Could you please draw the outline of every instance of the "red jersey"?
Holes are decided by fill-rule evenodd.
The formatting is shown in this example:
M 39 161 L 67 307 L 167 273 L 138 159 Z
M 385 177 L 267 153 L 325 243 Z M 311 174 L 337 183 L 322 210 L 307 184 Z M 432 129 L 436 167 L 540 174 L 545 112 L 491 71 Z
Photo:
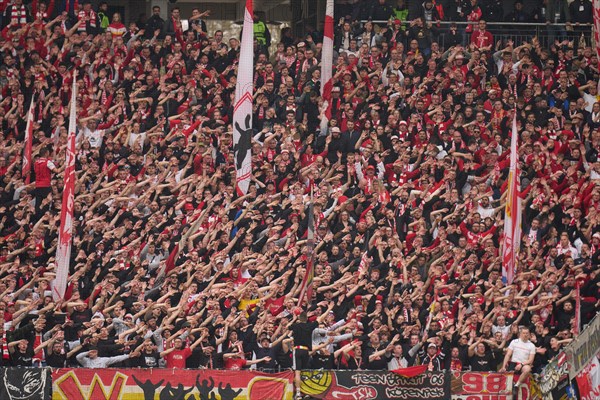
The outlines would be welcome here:
M 47 188 L 51 186 L 51 169 L 54 169 L 55 167 L 52 161 L 46 158 L 40 158 L 35 161 L 34 165 L 34 169 L 36 177 L 36 188 Z
M 170 353 L 165 357 L 166 363 L 167 368 L 177 368 L 182 369 L 186 368 L 186 360 L 190 357 L 192 353 L 189 347 L 179 350 L 175 350 Z

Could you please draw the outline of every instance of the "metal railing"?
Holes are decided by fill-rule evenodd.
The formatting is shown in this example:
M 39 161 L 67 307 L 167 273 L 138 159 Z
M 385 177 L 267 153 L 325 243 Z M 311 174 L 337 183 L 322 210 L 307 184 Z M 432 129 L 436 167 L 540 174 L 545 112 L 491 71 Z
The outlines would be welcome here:
M 525 42 L 530 42 L 533 37 L 537 37 L 543 47 L 548 47 L 553 44 L 557 40 L 561 41 L 566 40 L 572 41 L 577 48 L 582 38 L 586 45 L 593 45 L 593 24 L 555 23 L 551 24 L 541 23 L 497 22 L 486 22 L 486 28 L 494 37 L 495 41 L 501 40 L 505 42 L 512 39 L 516 47 Z M 471 25 L 477 28 L 477 22 L 455 21 L 440 21 L 438 22 L 433 22 L 437 32 L 432 32 L 432 41 L 437 42 L 441 47 L 446 48 L 446 38 L 451 24 L 456 24 L 460 33 L 464 35 L 462 36 L 463 44 L 470 42 L 470 33 L 464 34 L 467 25 Z M 372 22 L 376 26 L 388 25 L 391 21 L 377 20 L 361 20 L 360 23 Z M 402 25 L 404 29 L 409 27 L 410 21 L 403 21 Z

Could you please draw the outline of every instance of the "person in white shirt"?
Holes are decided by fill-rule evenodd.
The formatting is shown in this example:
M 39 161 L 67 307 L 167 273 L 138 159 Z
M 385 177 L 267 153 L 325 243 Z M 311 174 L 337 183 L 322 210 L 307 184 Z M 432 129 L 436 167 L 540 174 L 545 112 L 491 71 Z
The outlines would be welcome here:
M 483 196 L 479 202 L 478 201 L 477 211 L 480 215 L 482 219 L 489 218 L 494 218 L 495 214 L 496 213 L 498 209 L 494 208 L 491 203 L 491 200 L 489 196 Z M 502 206 L 498 208 L 505 208 Z
M 501 333 L 503 338 L 507 338 L 510 332 L 511 327 L 510 325 L 506 325 L 506 320 L 504 316 L 501 315 L 496 318 L 497 325 L 493 325 L 492 329 L 492 333 L 494 334 L 498 332 L 500 332 Z
M 404 368 L 408 367 L 408 363 L 407 359 L 403 355 L 403 350 L 401 344 L 395 344 L 392 352 L 392 356 L 388 362 L 388 370 L 392 371 L 400 368 Z
M 536 347 L 530 340 L 530 332 L 528 328 L 523 327 L 520 331 L 520 335 L 518 339 L 512 340 L 507 350 L 502 367 L 499 372 L 513 371 L 520 374 L 518 381 L 515 386 L 517 390 L 530 374 L 536 351 Z
M 139 356 L 141 354 L 137 351 L 133 352 L 129 354 L 110 357 L 98 357 L 98 351 L 96 347 L 90 346 L 88 351 L 80 353 L 76 357 L 77 361 L 85 368 L 106 368 L 111 365 L 121 362 L 127 359 Z
M 561 235 L 559 244 L 557 245 L 558 253 L 559 255 L 566 254 L 570 255 L 572 257 L 571 258 L 575 259 L 579 258 L 579 253 L 576 247 L 573 246 L 570 241 L 567 233 L 562 233 Z

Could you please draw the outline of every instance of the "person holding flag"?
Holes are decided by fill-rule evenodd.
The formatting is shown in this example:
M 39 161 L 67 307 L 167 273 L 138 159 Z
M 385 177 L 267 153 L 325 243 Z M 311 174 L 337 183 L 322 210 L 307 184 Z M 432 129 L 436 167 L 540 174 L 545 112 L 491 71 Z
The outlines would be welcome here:
M 52 190 L 51 187 L 52 174 L 56 172 L 57 168 L 53 161 L 49 157 L 50 152 L 48 148 L 44 147 L 39 151 L 39 156 L 34 163 L 35 181 L 35 200 L 36 214 L 41 208 L 42 201 L 50 195 Z
M 292 349 L 294 361 L 292 369 L 295 371 L 295 384 L 296 392 L 295 399 L 301 399 L 302 397 L 300 390 L 301 384 L 301 370 L 310 368 L 310 359 L 309 355 L 312 348 L 312 342 L 313 332 L 325 319 L 334 306 L 334 302 L 330 302 L 327 311 L 323 312 L 315 321 L 308 321 L 308 316 L 307 312 L 301 311 L 298 316 L 294 315 L 290 325 L 290 329 L 292 336 Z

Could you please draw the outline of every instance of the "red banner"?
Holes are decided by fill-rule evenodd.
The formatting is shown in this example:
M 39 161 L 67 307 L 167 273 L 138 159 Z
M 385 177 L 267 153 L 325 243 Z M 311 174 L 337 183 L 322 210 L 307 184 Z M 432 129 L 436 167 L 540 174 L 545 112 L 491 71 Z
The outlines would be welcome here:
M 293 373 L 265 374 L 248 371 L 237 371 L 193 370 L 147 369 L 57 369 L 52 372 L 53 388 L 52 400 L 141 400 L 198 398 L 202 399 L 239 400 L 291 400 L 293 396 Z
M 576 376 L 576 380 L 579 392 L 579 398 L 582 400 L 592 400 L 600 398 L 600 361 L 598 357 L 594 357 L 590 363 Z
M 452 400 L 513 400 L 512 387 L 513 389 L 513 374 L 507 374 L 491 372 L 460 372 L 453 373 L 451 386 Z M 522 385 L 520 389 L 518 399 L 522 400 L 526 400 L 530 398 L 528 385 Z

